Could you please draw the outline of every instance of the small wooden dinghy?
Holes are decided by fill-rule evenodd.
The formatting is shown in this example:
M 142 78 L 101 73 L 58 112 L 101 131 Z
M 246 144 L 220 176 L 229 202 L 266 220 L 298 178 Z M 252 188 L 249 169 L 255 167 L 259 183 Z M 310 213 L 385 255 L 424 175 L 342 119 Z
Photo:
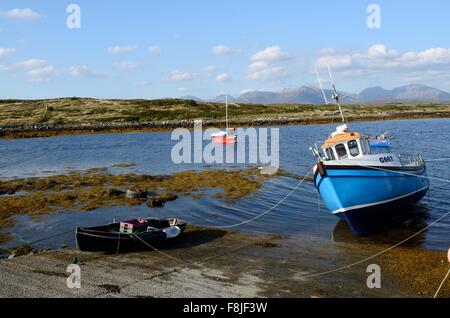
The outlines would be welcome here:
M 149 219 L 135 219 L 122 222 L 114 223 L 108 225 L 85 228 L 77 228 L 76 233 L 77 244 L 80 250 L 87 251 L 100 251 L 115 252 L 148 248 L 156 243 L 178 237 L 185 229 L 187 224 L 182 220 L 173 218 L 171 219 L 162 219 L 153 218 Z

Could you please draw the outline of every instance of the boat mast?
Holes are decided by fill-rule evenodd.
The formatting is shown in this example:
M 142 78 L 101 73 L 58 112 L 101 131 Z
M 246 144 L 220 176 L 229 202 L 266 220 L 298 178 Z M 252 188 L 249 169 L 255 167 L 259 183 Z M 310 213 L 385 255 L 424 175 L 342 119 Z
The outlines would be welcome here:
M 329 103 L 324 90 L 321 79 L 320 78 L 316 67 L 315 70 L 316 75 L 320 88 L 322 92 L 323 97 L 325 102 L 325 105 L 328 105 Z
M 332 97 L 335 103 L 338 105 L 341 117 L 343 123 L 345 123 L 345 118 L 343 114 L 342 108 L 340 104 L 340 96 L 337 91 L 336 86 L 335 86 L 331 71 L 330 66 L 327 64 L 329 74 L 333 90 L 332 95 Z
M 225 101 L 226 107 L 226 131 L 228 135 L 229 126 L 228 119 L 228 96 L 227 94 L 225 95 L 226 103 Z

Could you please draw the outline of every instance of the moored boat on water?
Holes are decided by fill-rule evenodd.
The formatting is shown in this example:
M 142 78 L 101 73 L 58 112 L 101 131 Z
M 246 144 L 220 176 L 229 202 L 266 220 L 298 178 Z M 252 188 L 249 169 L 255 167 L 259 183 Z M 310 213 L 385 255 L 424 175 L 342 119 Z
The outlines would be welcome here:
M 226 98 L 225 102 L 226 110 L 226 127 L 225 131 L 220 131 L 211 135 L 211 141 L 214 143 L 222 143 L 226 144 L 231 143 L 236 143 L 237 141 L 237 133 L 235 129 L 229 127 L 228 114 L 228 94 L 224 97 Z
M 81 251 L 100 251 L 115 252 L 147 248 L 153 244 L 177 237 L 182 234 L 185 229 L 187 224 L 183 220 L 177 219 L 160 219 L 153 218 L 149 219 L 137 219 L 121 222 L 117 222 L 102 226 L 77 228 L 76 233 L 77 244 Z
M 401 206 L 415 203 L 424 197 L 429 187 L 425 163 L 420 155 L 401 155 L 389 152 L 373 154 L 371 148 L 368 137 L 360 133 L 350 131 L 348 126 L 344 123 L 338 127 L 320 147 L 311 148 L 318 162 L 314 168 L 314 183 L 327 207 L 331 213 L 344 220 L 350 227 L 354 234 L 362 236 L 372 234 L 381 228 L 395 216 Z M 339 101 L 339 96 L 333 83 L 333 99 L 338 105 L 343 121 L 345 121 Z
M 391 146 L 392 140 L 392 136 L 391 136 L 386 133 L 384 133 L 384 134 L 376 136 L 375 138 L 369 138 L 369 143 L 371 147 L 380 148 L 388 148 Z

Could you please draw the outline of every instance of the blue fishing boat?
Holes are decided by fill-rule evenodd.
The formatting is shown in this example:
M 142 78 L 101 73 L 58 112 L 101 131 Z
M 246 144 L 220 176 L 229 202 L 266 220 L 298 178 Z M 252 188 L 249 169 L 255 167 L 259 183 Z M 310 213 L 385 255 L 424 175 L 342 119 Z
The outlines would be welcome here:
M 378 148 L 389 148 L 391 145 L 392 141 L 392 137 L 390 136 L 386 133 L 383 134 L 378 136 L 377 136 L 374 138 L 369 138 L 369 143 L 371 147 Z
M 354 234 L 360 236 L 369 235 L 376 232 L 394 218 L 402 206 L 415 203 L 423 198 L 427 192 L 429 187 L 425 163 L 420 155 L 402 155 L 390 152 L 373 154 L 371 148 L 368 137 L 360 133 L 350 131 L 348 125 L 343 123 L 322 144 L 311 149 L 318 162 L 314 168 L 314 183 L 327 207 L 332 213 L 346 222 Z M 333 99 L 339 107 L 342 120 L 345 121 L 339 101 L 339 96 L 333 83 Z M 333 82 L 330 70 L 330 77 Z

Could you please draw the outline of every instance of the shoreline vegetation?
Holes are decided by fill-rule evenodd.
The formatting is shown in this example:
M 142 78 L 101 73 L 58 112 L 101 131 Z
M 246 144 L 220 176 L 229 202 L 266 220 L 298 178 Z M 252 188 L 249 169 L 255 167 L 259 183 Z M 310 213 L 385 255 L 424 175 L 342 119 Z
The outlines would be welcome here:
M 133 164 L 123 164 L 110 167 L 93 168 L 85 170 L 70 170 L 56 175 L 39 177 L 33 177 L 18 179 L 0 179 L 0 245 L 12 239 L 6 229 L 14 225 L 14 217 L 20 214 L 25 214 L 37 217 L 64 211 L 82 211 L 89 212 L 100 208 L 137 206 L 146 205 L 150 208 L 163 207 L 166 202 L 189 196 L 193 199 L 199 199 L 206 196 L 231 202 L 256 193 L 262 186 L 263 182 L 271 177 L 260 173 L 257 168 L 221 170 L 210 169 L 199 171 L 190 171 L 178 172 L 168 175 L 155 175 L 139 174 L 129 171 L 114 173 L 114 169 L 132 168 Z M 273 176 L 281 176 L 281 172 Z
M 113 133 L 160 131 L 165 131 L 177 128 L 185 128 L 192 129 L 194 125 L 194 120 L 203 120 L 203 127 L 221 127 L 225 125 L 223 103 L 199 102 L 193 100 L 173 99 L 147 100 L 105 100 L 73 97 L 67 98 L 40 100 L 0 100 L 0 138 L 6 139 L 44 137 L 78 134 Z M 333 105 L 311 105 L 279 104 L 264 105 L 254 104 L 229 105 L 230 124 L 237 127 L 328 124 L 333 121 L 338 122 L 339 118 Z M 363 121 L 396 120 L 431 118 L 450 118 L 450 105 L 444 104 L 400 104 L 393 103 L 380 105 L 348 105 L 343 108 L 348 122 Z

